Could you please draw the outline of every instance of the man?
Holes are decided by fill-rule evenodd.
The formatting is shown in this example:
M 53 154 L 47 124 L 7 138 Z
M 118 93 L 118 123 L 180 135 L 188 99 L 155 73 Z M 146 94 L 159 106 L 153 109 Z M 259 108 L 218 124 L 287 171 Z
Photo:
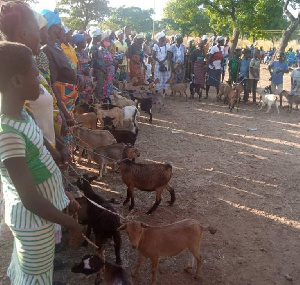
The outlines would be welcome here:
M 206 90 L 206 97 L 203 99 L 207 99 L 210 87 L 210 86 L 214 86 L 217 90 L 217 95 L 219 92 L 219 87 L 220 83 L 223 64 L 223 54 L 224 38 L 220 35 L 217 39 L 217 45 L 212 46 L 208 55 L 208 61 L 209 65 L 207 73 Z
M 128 49 L 131 45 L 131 41 L 130 37 L 131 33 L 131 30 L 129 26 L 125 26 L 124 29 L 124 41 L 126 42 Z
M 260 77 L 260 51 L 257 49 L 255 49 L 253 55 L 254 57 L 251 59 L 249 69 L 249 86 L 248 90 L 252 89 L 253 102 L 256 102 L 256 96 L 257 82 L 259 81 Z
M 273 61 L 268 67 L 271 77 L 271 93 L 275 94 L 279 94 L 282 92 L 283 88 L 283 77 L 284 73 L 289 73 L 289 70 L 287 62 L 285 60 L 285 54 L 284 52 L 280 52 L 278 56 L 278 60 Z M 282 106 L 282 96 L 280 99 L 280 106 Z

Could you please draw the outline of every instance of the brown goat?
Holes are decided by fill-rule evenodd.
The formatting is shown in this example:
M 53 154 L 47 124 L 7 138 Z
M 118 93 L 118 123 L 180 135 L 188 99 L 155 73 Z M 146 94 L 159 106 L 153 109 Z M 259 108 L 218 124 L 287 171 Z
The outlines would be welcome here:
M 171 178 L 172 174 L 172 166 L 169 164 L 146 164 L 136 163 L 129 160 L 125 160 L 120 163 L 120 167 L 123 181 L 127 186 L 127 196 L 123 204 L 124 205 L 128 203 L 131 199 L 129 210 L 133 209 L 135 205 L 134 198 L 134 188 L 144 191 L 156 191 L 156 200 L 154 204 L 146 214 L 151 214 L 157 208 L 161 201 L 161 195 L 164 188 L 166 188 L 170 193 L 171 197 L 170 206 L 176 201 L 174 189 L 170 186 L 169 182 Z M 127 157 L 124 151 L 123 155 L 123 159 Z M 123 150 L 126 151 L 126 148 Z
M 170 88 L 172 92 L 171 94 L 175 97 L 176 93 L 179 92 L 180 94 L 181 97 L 183 92 L 186 96 L 186 101 L 187 99 L 187 95 L 186 91 L 188 87 L 189 83 L 175 83 L 171 77 L 170 79 L 168 79 L 167 83 L 170 84 Z
M 236 104 L 237 112 L 238 112 L 239 95 L 238 91 L 236 89 L 236 85 L 234 84 L 232 88 L 230 88 L 227 95 L 228 101 L 230 111 L 231 113 L 233 109 Z
M 97 126 L 97 115 L 93 112 L 88 112 L 90 113 L 74 114 L 76 121 L 84 127 L 88 128 L 89 129 L 96 130 Z
M 119 230 L 127 229 L 126 230 L 130 241 L 133 248 L 137 248 L 139 252 L 139 260 L 135 271 L 134 276 L 138 275 L 143 261 L 147 258 L 150 258 L 152 265 L 152 285 L 155 285 L 157 281 L 157 270 L 160 256 L 173 256 L 177 255 L 187 248 L 191 254 L 191 258 L 185 271 L 189 272 L 193 268 L 194 258 L 197 260 L 197 268 L 195 278 L 200 278 L 201 266 L 201 256 L 199 252 L 203 231 L 210 231 L 211 234 L 215 234 L 216 230 L 211 227 L 204 227 L 200 225 L 198 221 L 191 219 L 186 219 L 169 225 L 153 227 L 137 221 L 131 221 L 127 222 L 120 227 Z
M 219 89 L 219 93 L 217 95 L 217 101 L 218 101 L 222 100 L 222 96 L 224 96 L 223 100 L 224 104 L 227 103 L 227 96 L 229 91 L 231 87 L 229 84 L 230 83 L 220 83 Z

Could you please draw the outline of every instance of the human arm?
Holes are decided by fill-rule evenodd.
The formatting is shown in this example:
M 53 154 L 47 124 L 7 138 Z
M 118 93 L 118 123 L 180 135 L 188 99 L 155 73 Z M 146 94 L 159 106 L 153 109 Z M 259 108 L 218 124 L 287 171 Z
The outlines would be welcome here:
M 268 67 L 269 72 L 272 77 L 272 70 L 274 67 L 274 62 L 272 62 Z
M 25 157 L 12 157 L 4 160 L 4 164 L 16 189 L 25 208 L 34 214 L 48 221 L 59 224 L 65 227 L 70 231 L 72 238 L 71 245 L 76 245 L 80 241 L 82 233 L 82 228 L 74 219 L 58 210 L 54 205 L 40 194 L 37 190 L 36 186 L 34 182 L 31 174 L 27 165 Z

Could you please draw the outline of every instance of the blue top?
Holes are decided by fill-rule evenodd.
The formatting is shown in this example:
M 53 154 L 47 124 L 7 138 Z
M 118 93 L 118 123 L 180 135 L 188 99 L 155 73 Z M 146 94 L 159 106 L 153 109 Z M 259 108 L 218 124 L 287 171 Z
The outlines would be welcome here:
M 242 78 L 248 78 L 249 71 L 250 59 L 242 59 L 241 62 L 240 68 L 240 72 L 239 77 Z
M 271 69 L 272 67 L 273 69 L 272 75 L 271 77 L 271 81 L 272 83 L 277 85 L 278 84 L 282 84 L 283 82 L 283 72 L 276 73 L 276 70 L 279 69 L 283 69 L 285 71 L 289 71 L 288 65 L 287 62 L 284 62 L 280 63 L 279 61 L 275 61 L 270 64 Z

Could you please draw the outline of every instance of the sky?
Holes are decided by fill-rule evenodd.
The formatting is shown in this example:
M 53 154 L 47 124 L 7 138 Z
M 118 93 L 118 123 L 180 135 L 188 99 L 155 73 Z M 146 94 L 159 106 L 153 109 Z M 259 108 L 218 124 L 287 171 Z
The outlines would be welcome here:
M 140 0 L 109 0 L 109 6 L 112 7 L 118 7 L 121 5 L 128 6 L 132 6 L 139 7 L 143 9 L 147 9 L 154 8 L 154 4 L 155 6 L 155 10 L 156 14 L 154 18 L 157 19 L 161 19 L 163 16 L 163 9 L 168 0 L 152 0 L 148 1 Z M 44 9 L 54 10 L 56 4 L 56 0 L 40 0 L 38 4 L 32 4 L 33 9 L 38 12 L 39 12 Z

